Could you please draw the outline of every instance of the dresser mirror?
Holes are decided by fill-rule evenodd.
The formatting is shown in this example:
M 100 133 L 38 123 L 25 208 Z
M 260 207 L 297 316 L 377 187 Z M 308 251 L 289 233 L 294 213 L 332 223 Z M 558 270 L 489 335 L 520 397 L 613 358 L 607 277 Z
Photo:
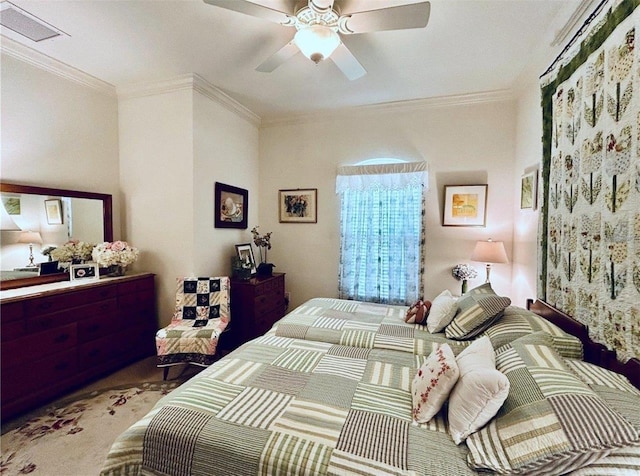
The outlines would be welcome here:
M 106 194 L 50 188 L 0 182 L 0 289 L 9 289 L 66 280 L 70 279 L 68 273 L 58 272 L 55 266 L 51 269 L 45 263 L 49 262 L 49 257 L 46 253 L 47 248 L 58 247 L 71 240 L 75 240 L 94 243 L 113 240 L 112 211 L 112 195 Z

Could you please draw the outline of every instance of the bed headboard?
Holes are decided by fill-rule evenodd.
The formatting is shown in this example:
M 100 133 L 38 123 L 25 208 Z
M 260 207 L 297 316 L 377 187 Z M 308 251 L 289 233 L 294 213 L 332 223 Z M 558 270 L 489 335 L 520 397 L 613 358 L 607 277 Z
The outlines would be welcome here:
M 556 325 L 566 332 L 579 338 L 583 344 L 584 350 L 584 360 L 586 361 L 621 374 L 627 377 L 635 387 L 640 389 L 640 359 L 633 358 L 624 363 L 620 362 L 616 356 L 616 352 L 608 349 L 603 345 L 592 340 L 589 336 L 587 327 L 570 316 L 555 308 L 544 301 L 528 299 L 526 308 Z

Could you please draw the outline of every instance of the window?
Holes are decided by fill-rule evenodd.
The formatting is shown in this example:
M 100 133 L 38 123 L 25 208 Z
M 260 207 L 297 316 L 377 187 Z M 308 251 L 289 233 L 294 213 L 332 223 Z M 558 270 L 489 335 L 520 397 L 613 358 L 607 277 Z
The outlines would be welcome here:
M 390 164 L 368 163 L 364 165 L 339 167 L 336 190 L 340 197 L 340 235 L 339 298 L 394 304 L 411 304 L 423 295 L 424 217 L 424 190 L 427 183 L 427 164 L 423 162 L 403 162 Z

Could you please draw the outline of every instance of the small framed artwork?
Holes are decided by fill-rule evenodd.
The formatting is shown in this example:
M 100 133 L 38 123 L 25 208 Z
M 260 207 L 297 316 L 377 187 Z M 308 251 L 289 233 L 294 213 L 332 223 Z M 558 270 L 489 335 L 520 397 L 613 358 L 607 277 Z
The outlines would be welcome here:
M 59 273 L 60 272 L 58 268 L 58 261 L 51 261 L 49 262 L 43 262 L 39 264 L 39 276 L 41 276 Z
M 61 199 L 48 199 L 44 201 L 45 203 L 45 209 L 46 213 L 47 221 L 49 225 L 59 225 L 63 224 L 62 203 Z
M 87 263 L 83 264 L 70 265 L 70 277 L 72 281 L 79 280 L 94 280 L 99 279 L 99 268 L 97 263 Z
M 279 190 L 279 223 L 317 223 L 317 189 L 294 189 L 290 190 Z
M 21 215 L 21 198 L 18 196 L 8 196 L 2 195 L 2 202 L 6 211 L 8 215 Z
M 521 181 L 521 198 L 520 209 L 528 209 L 535 210 L 537 206 L 537 170 L 526 174 L 522 176 Z
M 237 255 L 241 262 L 250 268 L 252 274 L 256 274 L 256 266 L 251 244 L 247 243 L 245 244 L 241 244 L 235 245 Z
M 214 192 L 214 226 L 217 228 L 233 228 L 246 229 L 248 218 L 248 190 L 217 182 L 216 182 Z
M 486 213 L 487 193 L 488 185 L 484 184 L 482 185 L 445 185 L 445 194 L 443 222 L 443 226 L 486 226 Z

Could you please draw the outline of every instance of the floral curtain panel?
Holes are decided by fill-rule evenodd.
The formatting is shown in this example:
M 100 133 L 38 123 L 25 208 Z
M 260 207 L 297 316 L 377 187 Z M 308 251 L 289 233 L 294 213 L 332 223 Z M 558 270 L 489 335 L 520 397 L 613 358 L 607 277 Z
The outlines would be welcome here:
M 587 325 L 592 338 L 617 352 L 622 360 L 640 356 L 640 64 L 635 38 L 640 26 L 639 0 L 602 2 L 583 28 L 575 44 L 569 45 L 542 79 L 543 133 L 542 202 L 538 296 Z
M 392 304 L 411 304 L 423 296 L 424 258 L 424 193 L 427 180 L 427 162 L 366 166 L 347 166 L 339 168 L 335 191 L 340 195 L 341 211 L 340 235 L 339 298 L 351 299 Z

